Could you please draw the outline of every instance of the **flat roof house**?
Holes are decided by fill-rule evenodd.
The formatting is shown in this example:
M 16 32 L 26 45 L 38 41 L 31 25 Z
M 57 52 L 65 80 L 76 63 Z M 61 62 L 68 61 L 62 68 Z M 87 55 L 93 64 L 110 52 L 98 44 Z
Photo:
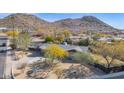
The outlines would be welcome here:
M 0 51 L 4 51 L 7 50 L 8 44 L 9 46 L 9 41 L 7 35 L 5 34 L 0 34 Z
M 72 51 L 83 52 L 87 52 L 88 51 L 88 47 L 82 46 L 69 45 L 65 45 L 59 44 L 59 46 L 63 48 L 67 51 Z M 42 44 L 38 47 L 42 50 L 45 50 L 50 44 Z
M 8 28 L 4 27 L 0 27 L 0 32 L 5 32 L 9 30 Z

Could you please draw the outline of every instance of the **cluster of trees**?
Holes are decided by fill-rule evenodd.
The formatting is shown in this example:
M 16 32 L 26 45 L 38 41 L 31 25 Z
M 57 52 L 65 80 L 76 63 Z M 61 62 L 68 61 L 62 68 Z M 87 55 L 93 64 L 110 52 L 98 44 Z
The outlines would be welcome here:
M 18 31 L 8 31 L 7 34 L 10 38 L 11 40 L 11 45 L 9 45 L 13 48 L 11 49 L 15 49 L 18 48 L 23 50 L 27 50 L 28 47 L 31 43 L 31 38 L 28 32 L 23 32 L 19 33 Z
M 95 47 L 93 47 L 93 52 L 99 54 L 100 55 L 106 60 L 107 68 L 110 68 L 112 63 L 113 63 L 115 59 L 119 59 L 120 60 L 124 59 L 124 42 L 114 42 L 110 44 L 99 42 L 97 43 L 95 43 Z
M 23 32 L 18 32 L 16 29 L 15 25 L 16 25 L 14 21 L 15 21 L 15 17 L 13 16 L 12 16 L 9 21 L 11 22 L 12 26 L 12 31 L 8 31 L 6 34 L 10 37 L 11 41 L 11 45 L 10 45 L 14 51 L 17 47 L 18 48 L 25 50 L 26 50 L 31 41 L 31 38 L 28 32 L 27 31 Z M 23 27 L 22 28 L 23 30 Z
M 69 36 L 71 35 L 71 31 L 67 30 L 63 30 L 59 32 L 57 32 L 57 33 L 53 35 L 49 35 L 45 37 L 45 42 L 52 42 L 57 43 L 61 43 L 65 41 L 69 41 Z
M 28 32 L 22 32 L 24 33 L 20 33 L 17 39 L 17 47 L 23 50 L 27 50 L 29 45 L 31 44 L 31 38 Z
M 54 62 L 55 59 L 61 60 L 69 56 L 69 54 L 66 50 L 55 44 L 53 44 L 51 45 L 46 48 L 44 56 L 47 58 L 52 59 L 49 61 Z M 73 59 L 78 62 L 79 62 L 84 65 L 91 63 L 93 63 L 95 60 L 91 57 L 89 53 L 81 52 L 77 52 L 73 54 Z

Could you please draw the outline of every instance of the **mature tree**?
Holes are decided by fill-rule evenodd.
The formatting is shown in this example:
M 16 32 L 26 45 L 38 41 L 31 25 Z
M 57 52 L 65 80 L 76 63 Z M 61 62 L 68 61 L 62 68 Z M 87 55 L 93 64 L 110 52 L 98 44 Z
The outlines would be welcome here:
M 64 37 L 63 36 L 59 36 L 55 38 L 55 41 L 59 42 L 57 43 L 62 43 L 64 41 Z
M 46 48 L 45 55 L 45 57 L 50 58 L 52 62 L 56 59 L 62 59 L 66 57 L 67 55 L 68 57 L 68 52 L 66 50 L 55 44 L 53 44 L 49 46 Z
M 113 63 L 115 59 L 119 59 L 123 57 L 124 57 L 124 43 L 118 42 L 120 43 L 105 44 L 107 43 L 101 44 L 99 44 L 99 45 L 95 47 L 95 52 L 99 54 L 105 59 L 107 64 L 107 68 L 110 68 L 112 63 Z
M 24 32 L 20 34 L 17 41 L 18 47 L 19 48 L 25 50 L 26 50 L 31 43 L 31 39 L 29 33 L 28 32 Z
M 17 39 L 19 35 L 19 32 L 17 31 L 8 31 L 6 34 L 10 37 L 11 43 L 11 45 L 12 49 L 16 49 L 17 45 Z
M 61 34 L 64 35 L 65 40 L 67 40 L 71 34 L 71 31 L 70 31 L 66 29 L 64 30 L 63 30 Z

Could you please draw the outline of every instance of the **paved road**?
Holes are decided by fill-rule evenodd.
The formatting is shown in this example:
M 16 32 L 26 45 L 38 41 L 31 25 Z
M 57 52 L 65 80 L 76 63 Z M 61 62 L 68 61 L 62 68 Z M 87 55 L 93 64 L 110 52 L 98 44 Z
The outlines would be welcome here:
M 4 71 L 4 66 L 6 59 L 6 53 L 0 53 L 0 79 L 4 78 L 3 77 Z

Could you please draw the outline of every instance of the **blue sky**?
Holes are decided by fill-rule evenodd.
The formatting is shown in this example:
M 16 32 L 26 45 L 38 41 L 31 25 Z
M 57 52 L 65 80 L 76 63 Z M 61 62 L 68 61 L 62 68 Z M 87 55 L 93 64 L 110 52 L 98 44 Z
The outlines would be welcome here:
M 33 15 L 35 15 L 43 19 L 51 22 L 56 21 L 61 19 L 70 18 L 79 18 L 85 16 L 90 16 L 88 15 L 93 16 L 94 16 L 107 23 L 112 26 L 116 28 L 123 29 L 124 29 L 124 13 L 36 13 Z M 2 18 L 10 14 L 6 13 L 0 13 L 0 18 Z

